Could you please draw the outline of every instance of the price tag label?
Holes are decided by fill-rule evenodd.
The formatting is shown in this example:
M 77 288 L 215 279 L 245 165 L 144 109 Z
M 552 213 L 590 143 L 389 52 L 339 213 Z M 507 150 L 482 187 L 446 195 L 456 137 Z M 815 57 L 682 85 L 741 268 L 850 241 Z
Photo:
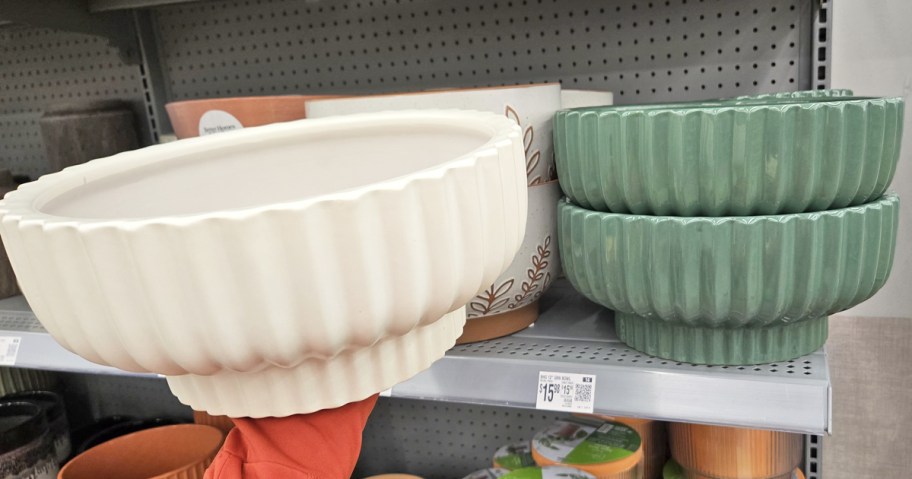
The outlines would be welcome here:
M 15 365 L 21 341 L 21 337 L 16 337 L 0 336 L 0 366 L 11 366 Z
M 537 409 L 557 411 L 585 413 L 592 413 L 594 409 L 595 375 L 560 373 L 540 371 L 539 375 L 536 404 Z

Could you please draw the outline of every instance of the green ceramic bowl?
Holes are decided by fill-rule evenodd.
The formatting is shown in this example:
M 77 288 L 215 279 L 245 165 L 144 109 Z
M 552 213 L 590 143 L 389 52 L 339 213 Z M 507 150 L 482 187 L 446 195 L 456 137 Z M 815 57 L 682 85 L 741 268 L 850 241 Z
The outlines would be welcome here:
M 827 315 L 847 309 L 869 298 L 883 286 L 892 267 L 898 219 L 899 198 L 889 193 L 875 201 L 859 206 L 823 212 L 749 217 L 689 218 L 633 215 L 597 212 L 578 207 L 565 199 L 558 204 L 559 247 L 566 277 L 585 297 L 616 311 L 615 320 L 618 337 L 631 347 L 651 355 L 683 362 L 711 364 L 754 364 L 792 359 L 819 349 L 827 337 Z
M 641 106 L 592 107 L 561 111 L 555 114 L 554 131 L 556 162 L 561 188 L 575 203 L 593 210 L 621 213 L 685 216 L 742 216 L 828 210 L 867 203 L 881 196 L 893 178 L 901 144 L 904 104 L 901 98 L 767 98 Z
M 817 90 L 807 90 L 771 93 L 735 97 L 734 100 L 756 100 L 772 98 L 827 98 L 850 97 L 854 97 L 854 92 L 849 89 L 821 89 Z

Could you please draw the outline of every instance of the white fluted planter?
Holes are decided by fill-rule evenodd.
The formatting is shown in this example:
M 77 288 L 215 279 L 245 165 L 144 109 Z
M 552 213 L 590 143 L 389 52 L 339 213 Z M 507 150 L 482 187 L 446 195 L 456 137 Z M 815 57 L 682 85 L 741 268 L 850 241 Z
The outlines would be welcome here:
M 458 334 L 465 317 L 460 308 L 505 270 L 522 242 L 527 208 L 525 162 L 519 127 L 499 115 L 475 112 L 423 111 L 361 115 L 272 125 L 152 147 L 97 160 L 44 177 L 13 192 L 0 204 L 3 240 L 24 293 L 40 321 L 61 344 L 89 360 L 131 371 L 149 371 L 167 375 L 175 393 L 195 408 L 217 414 L 271 416 L 304 413 L 360 399 L 413 375 L 441 356 Z M 319 371 L 332 371 L 336 380 L 322 383 L 331 393 L 298 395 L 293 402 L 278 400 L 269 389 L 248 388 L 244 401 L 227 402 L 220 391 L 224 377 L 280 377 L 303 388 Z M 411 353 L 410 359 L 388 361 L 383 354 Z

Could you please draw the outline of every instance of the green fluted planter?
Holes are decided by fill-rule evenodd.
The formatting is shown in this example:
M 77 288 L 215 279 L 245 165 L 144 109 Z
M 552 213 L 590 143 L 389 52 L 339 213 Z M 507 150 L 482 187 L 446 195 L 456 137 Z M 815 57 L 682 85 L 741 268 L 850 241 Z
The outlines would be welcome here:
M 594 107 L 560 111 L 555 115 L 554 130 L 556 162 L 561 188 L 575 203 L 593 210 L 621 213 L 685 216 L 742 216 L 820 211 L 861 204 L 880 198 L 893 177 L 900 149 L 903 120 L 903 100 L 898 98 L 770 98 L 630 107 Z
M 618 337 L 632 348 L 651 355 L 683 362 L 710 364 L 751 364 L 788 360 L 821 348 L 827 336 L 827 315 L 847 309 L 869 298 L 884 285 L 892 266 L 898 220 L 899 198 L 889 193 L 878 200 L 859 206 L 814 213 L 745 217 L 689 218 L 633 215 L 597 212 L 581 208 L 563 198 L 558 207 L 559 247 L 566 275 L 576 289 L 588 298 L 614 310 Z
M 829 98 L 850 97 L 854 97 L 854 92 L 849 89 L 822 89 L 818 90 L 807 90 L 771 93 L 735 97 L 734 100 L 759 100 L 773 98 Z

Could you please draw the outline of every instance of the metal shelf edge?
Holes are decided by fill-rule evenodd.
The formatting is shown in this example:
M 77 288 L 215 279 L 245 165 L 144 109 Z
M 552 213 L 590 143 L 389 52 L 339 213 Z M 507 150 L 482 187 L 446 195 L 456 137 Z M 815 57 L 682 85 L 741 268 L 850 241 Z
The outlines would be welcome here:
M 504 338 L 455 347 L 429 369 L 392 388 L 391 397 L 526 408 L 534 409 L 539 371 L 594 374 L 596 378 L 594 406 L 596 412 L 613 415 L 780 430 L 820 435 L 829 433 L 831 420 L 831 386 L 825 350 L 779 365 L 760 365 L 744 367 L 714 367 L 689 365 L 647 356 L 629 349 L 614 336 L 610 312 L 584 299 L 565 282 L 558 282 L 541 300 L 541 315 L 534 327 Z M 21 367 L 83 373 L 159 377 L 154 374 L 131 373 L 92 363 L 66 350 L 42 329 L 22 297 L 0 299 L 0 336 L 21 336 L 22 341 L 16 364 Z

